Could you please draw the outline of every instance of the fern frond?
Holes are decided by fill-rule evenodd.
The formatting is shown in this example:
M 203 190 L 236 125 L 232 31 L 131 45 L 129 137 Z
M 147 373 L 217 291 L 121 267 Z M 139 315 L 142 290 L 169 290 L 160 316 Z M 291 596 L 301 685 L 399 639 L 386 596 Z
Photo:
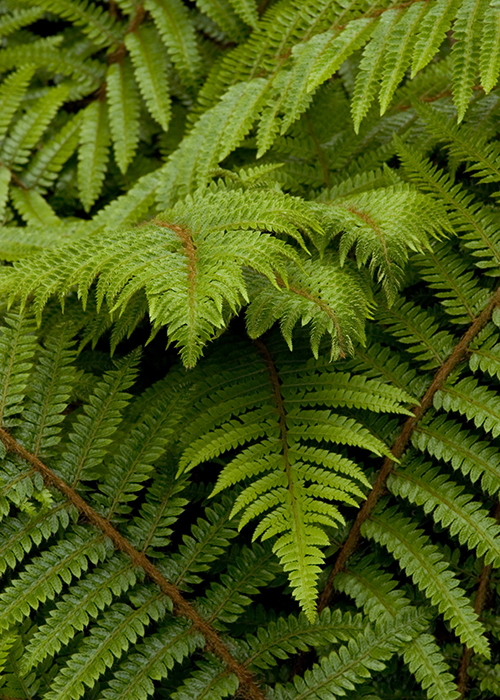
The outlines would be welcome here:
M 170 156 L 168 161 L 161 171 L 161 179 L 157 196 L 159 206 L 163 209 L 169 208 L 179 198 L 208 183 L 210 172 L 239 145 L 250 129 L 254 121 L 260 112 L 267 85 L 266 80 L 255 78 L 248 82 L 235 85 L 228 90 L 217 105 L 203 114 L 188 135 L 183 139 L 179 148 Z
M 0 594 L 0 629 L 4 630 L 14 623 L 22 620 L 47 600 L 51 600 L 62 590 L 63 582 L 69 583 L 73 577 L 79 577 L 88 567 L 90 562 L 96 564 L 108 557 L 113 545 L 100 534 L 97 535 L 82 528 L 75 526 L 65 540 L 58 543 L 33 560 L 25 568 Z M 43 587 L 39 585 L 41 577 L 45 583 Z
M 366 116 L 381 80 L 383 63 L 390 46 L 390 39 L 401 14 L 397 9 L 389 9 L 380 16 L 378 23 L 369 43 L 365 48 L 359 66 L 359 71 L 356 81 L 351 107 L 354 129 L 358 133 L 362 119 Z
M 86 107 L 82 112 L 79 140 L 78 161 L 78 186 L 81 200 L 85 211 L 89 211 L 100 193 L 104 180 L 107 167 L 110 137 L 106 105 L 104 101 L 96 100 Z
M 377 271 L 377 279 L 381 282 L 387 297 L 391 304 L 401 283 L 402 269 L 408 258 L 408 250 L 421 251 L 429 246 L 429 236 L 437 236 L 449 227 L 444 209 L 430 198 L 424 200 L 421 194 L 407 187 L 399 186 L 376 189 L 332 200 L 324 216 L 331 227 L 330 237 L 342 232 L 339 249 L 341 262 L 344 262 L 351 248 L 355 245 L 356 257 L 360 266 L 370 261 L 370 271 Z M 328 201 L 328 193 L 322 196 L 322 201 Z
M 444 40 L 454 18 L 459 4 L 459 0 L 438 0 L 429 9 L 420 26 L 418 38 L 413 51 L 411 75 L 412 78 L 430 62 Z
M 102 691 L 101 696 L 103 700 L 124 700 L 132 697 L 138 700 L 145 700 L 156 691 L 152 679 L 161 680 L 167 677 L 175 663 L 180 663 L 197 649 L 203 646 L 204 641 L 201 634 L 192 630 L 187 622 L 176 619 L 164 624 L 157 633 L 150 635 L 141 642 L 122 664 L 118 666 L 107 687 Z
M 415 182 L 425 191 L 433 193 L 438 196 L 447 208 L 451 224 L 454 230 L 460 234 L 465 246 L 471 250 L 474 256 L 480 258 L 476 263 L 478 267 L 486 269 L 493 275 L 500 264 L 500 249 L 498 231 L 497 212 L 492 209 L 483 206 L 474 200 L 473 196 L 458 184 L 454 184 L 451 178 L 443 171 L 437 168 L 398 141 L 397 145 L 398 153 L 411 179 Z
M 498 6 L 490 4 L 484 16 L 481 44 L 480 64 L 481 80 L 482 85 L 486 93 L 489 93 L 497 83 L 500 71 L 500 14 Z
M 86 693 L 85 687 L 92 688 L 106 669 L 112 666 L 129 648 L 144 636 L 146 627 L 151 620 L 158 621 L 165 617 L 167 606 L 166 596 L 153 587 L 142 586 L 134 590 L 133 599 L 134 607 L 123 603 L 116 603 L 101 615 L 89 634 L 56 675 L 51 684 L 51 690 L 46 694 L 47 700 L 64 700 L 69 697 L 77 699 Z
M 254 0 L 229 0 L 229 1 L 237 15 L 245 22 L 254 28 L 257 26 L 259 18 L 257 11 L 257 6 Z
M 50 613 L 45 622 L 32 637 L 22 658 L 22 672 L 27 675 L 35 665 L 39 664 L 48 656 L 55 656 L 75 635 L 89 624 L 90 620 L 97 617 L 101 611 L 110 605 L 114 596 L 118 596 L 134 586 L 137 578 L 129 560 L 120 555 L 114 555 L 109 561 L 97 567 L 84 578 L 58 601 L 55 607 Z
M 463 414 L 478 427 L 482 427 L 485 431 L 491 432 L 494 438 L 500 434 L 500 400 L 494 391 L 480 385 L 476 379 L 468 377 L 457 382 L 452 386 L 446 386 L 437 392 L 434 398 L 434 404 L 437 409 L 442 408 L 447 411 L 454 411 Z
M 404 651 L 404 659 L 410 670 L 426 693 L 429 700 L 458 700 L 460 694 L 451 674 L 448 666 L 433 636 L 429 634 L 421 634 L 410 642 Z
M 146 0 L 144 6 L 151 14 L 164 43 L 168 50 L 171 58 L 181 77 L 188 85 L 195 83 L 201 68 L 201 58 L 198 50 L 194 28 L 190 20 L 186 6 L 179 0 Z
M 365 633 L 350 641 L 349 646 L 345 646 L 325 657 L 303 677 L 295 676 L 293 684 L 285 686 L 278 685 L 273 689 L 272 700 L 280 700 L 299 698 L 319 700 L 327 693 L 334 697 L 341 696 L 371 676 L 373 671 L 382 670 L 389 659 L 419 633 L 426 624 L 425 617 L 414 612 L 406 610 L 394 619 L 380 624 L 374 629 L 368 628 Z
M 441 473 L 439 469 L 417 460 L 410 460 L 406 466 L 390 476 L 387 483 L 390 491 L 395 495 L 404 497 L 412 503 L 421 506 L 426 513 L 431 513 L 434 521 L 449 529 L 451 535 L 457 537 L 462 545 L 466 545 L 470 549 L 476 549 L 478 557 L 484 556 L 486 564 L 493 563 L 495 567 L 500 566 L 500 528 L 496 523 L 471 495 L 463 492 L 463 488 Z
M 165 570 L 170 580 L 185 590 L 201 581 L 200 573 L 209 570 L 211 564 L 229 547 L 231 542 L 237 535 L 237 521 L 231 517 L 231 507 L 234 502 L 234 498 L 225 497 L 221 502 L 215 503 L 204 511 L 205 519 L 198 518 L 191 528 L 191 535 L 183 537 L 183 542 L 175 553 L 164 564 Z M 181 505 L 187 505 L 184 500 Z M 153 533 L 156 538 L 156 533 L 154 529 Z M 152 544 L 156 544 L 153 539 Z
M 453 336 L 447 330 L 439 330 L 439 325 L 436 318 L 429 310 L 425 310 L 410 302 L 405 301 L 404 297 L 400 297 L 390 308 L 380 304 L 376 311 L 376 315 L 382 325 L 386 327 L 390 333 L 406 346 L 408 351 L 413 354 L 421 364 L 422 368 L 427 369 L 439 367 L 451 353 L 455 344 Z
M 67 97 L 70 88 L 63 83 L 51 89 L 43 96 L 17 121 L 4 141 L 0 150 L 0 161 L 5 165 L 24 165 L 28 160 L 30 150 L 35 146 Z M 24 85 L 27 80 L 25 72 Z
M 133 384 L 137 371 L 135 366 L 139 360 L 138 353 L 134 352 L 129 357 L 117 362 L 116 369 L 107 373 L 97 385 L 82 413 L 78 416 L 71 433 L 65 450 L 56 462 L 58 471 L 68 483 L 74 487 L 83 479 L 94 478 L 92 470 L 100 464 L 106 452 L 106 447 L 111 443 L 111 436 L 117 428 L 121 412 L 128 402 L 130 395 L 126 390 Z
M 39 5 L 45 9 L 56 14 L 65 19 L 71 20 L 76 26 L 80 26 L 92 42 L 97 46 L 113 46 L 120 42 L 121 38 L 121 33 L 118 25 L 104 8 L 98 6 L 88 0 L 40 0 Z M 20 0 L 24 2 L 27 0 Z
M 82 117 L 81 113 L 77 113 L 74 117 L 70 119 L 57 135 L 39 151 L 31 161 L 28 167 L 22 174 L 22 181 L 27 188 L 36 188 L 41 194 L 45 194 L 47 190 L 53 183 L 63 167 L 73 154 L 77 147 L 78 141 L 78 134 Z
M 37 21 L 44 13 L 44 8 L 38 6 L 24 9 L 18 8 L 14 8 L 11 12 L 4 14 L 0 20 L 0 37 L 5 37 Z
M 370 313 L 370 299 L 348 266 L 342 267 L 336 258 L 327 254 L 321 260 L 315 256 L 303 261 L 300 270 L 290 265 L 287 270 L 287 284 L 281 280 L 280 292 L 261 275 L 248 276 L 249 282 L 250 302 L 246 314 L 247 330 L 251 338 L 258 338 L 278 321 L 283 335 L 291 350 L 293 345 L 292 336 L 294 328 L 298 322 L 310 325 L 310 337 L 313 354 L 318 357 L 320 344 L 326 334 L 331 338 L 330 358 L 342 357 L 351 352 L 356 340 L 364 340 L 364 320 Z
M 125 38 L 125 44 L 131 55 L 136 81 L 150 113 L 166 132 L 169 124 L 171 113 L 166 57 L 164 47 L 156 31 L 150 27 L 140 27 L 134 32 L 129 32 Z
M 29 224 L 42 227 L 59 226 L 60 220 L 52 208 L 44 198 L 35 190 L 30 190 L 17 187 L 12 187 L 10 193 L 11 202 L 24 220 Z
M 478 439 L 477 435 L 465 430 L 455 421 L 447 420 L 448 416 L 439 416 L 431 421 L 420 425 L 413 434 L 412 439 L 414 446 L 430 454 L 451 464 L 454 469 L 462 471 L 474 483 L 481 478 L 481 487 L 490 494 L 495 494 L 500 487 L 500 460 L 496 448 Z
M 35 70 L 33 65 L 28 64 L 16 70 L 3 79 L 0 88 L 0 139 L 4 139 L 12 119 L 19 107 Z
M 450 623 L 462 642 L 488 658 L 490 654 L 488 643 L 484 635 L 483 627 L 468 600 L 456 577 L 447 564 L 437 546 L 433 545 L 423 531 L 415 528 L 413 522 L 399 515 L 393 507 L 370 517 L 362 526 L 362 534 L 385 546 L 416 584 Z
M 481 38 L 481 21 L 489 4 L 488 0 L 464 0 L 457 13 L 454 28 L 454 37 L 456 41 L 452 48 L 454 85 L 453 94 L 458 113 L 458 122 L 462 121 L 469 102 L 479 66 Z
M 67 326 L 60 326 L 45 340 L 45 346 L 38 355 L 36 368 L 31 375 L 28 395 L 30 403 L 30 411 L 24 413 L 22 426 L 18 434 L 19 439 L 26 448 L 36 455 L 51 453 L 50 448 L 59 443 L 60 439 L 61 423 L 64 418 L 63 412 L 69 402 L 77 377 L 75 369 L 72 365 L 75 355 L 72 338 L 74 330 Z
M 402 79 L 410 63 L 413 50 L 417 40 L 417 35 L 428 12 L 428 6 L 416 3 L 404 11 L 391 32 L 386 48 L 386 55 L 382 71 L 382 76 L 379 95 L 380 113 L 384 114 L 388 108 L 396 90 Z
M 34 325 L 32 317 L 26 312 L 10 313 L 4 320 L 4 324 L 0 336 L 0 422 L 5 428 L 17 424 L 13 416 L 18 412 L 29 385 L 29 377 L 34 357 L 36 346 L 36 338 L 34 334 Z
M 454 323 L 461 324 L 470 324 L 479 314 L 486 304 L 489 296 L 489 291 L 480 286 L 478 279 L 468 262 L 463 256 L 451 249 L 448 243 L 438 243 L 422 255 L 418 255 L 413 258 L 419 268 L 422 277 L 432 289 L 436 290 L 435 296 L 439 299 L 446 313 L 450 315 Z
M 397 581 L 389 574 L 374 563 L 372 557 L 364 557 L 357 562 L 349 565 L 348 571 L 339 573 L 334 582 L 335 589 L 344 593 L 353 598 L 358 608 L 362 608 L 371 621 L 375 622 L 388 616 L 393 617 L 409 606 L 410 602 L 403 591 L 397 587 Z
M 276 578 L 278 571 L 271 547 L 261 546 L 253 544 L 252 548 L 233 549 L 230 558 L 230 563 L 225 573 L 221 575 L 220 581 L 213 581 L 203 598 L 198 600 L 199 609 L 208 623 L 215 624 L 216 629 L 224 629 L 228 623 L 236 621 L 246 607 L 252 602 L 251 595 L 255 595 L 263 588 Z
M 354 615 L 338 610 L 325 609 L 311 622 L 303 612 L 297 616 L 280 617 L 259 629 L 258 633 L 254 635 L 246 634 L 245 649 L 249 665 L 255 669 L 261 669 L 272 668 L 278 659 L 289 657 L 300 651 L 306 651 L 309 647 L 324 648 L 326 645 L 358 638 L 367 629 L 366 619 L 359 614 Z
M 108 103 L 109 121 L 110 130 L 114 148 L 115 159 L 121 172 L 125 173 L 136 152 L 139 138 L 139 96 L 131 65 L 128 61 L 124 59 L 123 63 L 118 62 L 111 64 L 108 69 L 106 79 L 106 91 Z

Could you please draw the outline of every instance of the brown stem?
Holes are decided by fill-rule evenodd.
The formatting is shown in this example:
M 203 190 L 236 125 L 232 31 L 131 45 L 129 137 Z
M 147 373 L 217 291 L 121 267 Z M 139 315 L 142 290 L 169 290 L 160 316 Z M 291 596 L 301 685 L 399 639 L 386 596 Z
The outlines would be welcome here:
M 237 675 L 243 694 L 250 700 L 265 700 L 265 696 L 257 686 L 251 673 L 234 658 L 216 631 L 202 618 L 191 604 L 182 595 L 179 589 L 165 578 L 157 568 L 145 555 L 136 549 L 104 518 L 95 511 L 77 492 L 68 485 L 38 458 L 23 447 L 4 429 L 0 428 L 0 438 L 6 450 L 17 455 L 28 463 L 43 476 L 45 484 L 55 488 L 66 497 L 91 524 L 102 531 L 113 543 L 118 550 L 128 555 L 135 566 L 141 567 L 152 581 L 157 584 L 161 591 L 173 601 L 175 614 L 187 618 L 204 637 L 210 650 L 224 662 L 230 671 Z
M 480 616 L 484 607 L 487 597 L 489 580 L 492 570 L 492 564 L 483 566 L 480 576 L 474 607 L 475 613 Z M 457 688 L 461 698 L 464 696 L 467 689 L 468 675 L 468 667 L 474 651 L 465 644 L 464 649 L 459 668 L 457 679 Z M 493 515 L 497 522 L 500 520 L 500 502 L 498 502 Z
M 318 612 L 322 611 L 328 604 L 333 590 L 333 583 L 336 576 L 344 568 L 347 561 L 357 546 L 360 538 L 360 528 L 370 515 L 375 507 L 383 491 L 386 480 L 392 469 L 395 461 L 400 459 L 409 444 L 412 434 L 422 417 L 432 405 L 435 393 L 442 387 L 447 378 L 456 367 L 466 356 L 470 344 L 490 319 L 495 307 L 500 304 L 500 287 L 490 299 L 487 305 L 471 325 L 448 358 L 441 366 L 437 372 L 432 383 L 425 394 L 419 406 L 413 408 L 414 415 L 407 419 L 391 451 L 393 457 L 387 457 L 384 462 L 371 491 L 359 512 L 346 540 L 337 557 L 334 567 L 320 596 L 318 603 Z

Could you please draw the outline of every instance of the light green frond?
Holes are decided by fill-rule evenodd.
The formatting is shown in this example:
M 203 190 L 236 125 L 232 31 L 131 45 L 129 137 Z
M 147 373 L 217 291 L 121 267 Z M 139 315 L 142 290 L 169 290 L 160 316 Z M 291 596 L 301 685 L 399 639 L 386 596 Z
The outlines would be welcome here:
M 39 192 L 18 187 L 12 187 L 10 191 L 10 197 L 14 206 L 21 216 L 27 223 L 35 226 L 52 227 L 60 225 L 60 221 L 53 209 Z
M 106 79 L 106 85 L 110 130 L 114 148 L 115 159 L 121 172 L 125 173 L 136 152 L 139 138 L 139 96 L 131 65 L 128 61 L 124 59 L 123 63 L 114 63 L 109 66 Z
M 489 4 L 489 0 L 464 0 L 457 13 L 453 31 L 456 42 L 452 47 L 454 88 L 453 90 L 454 100 L 458 113 L 458 123 L 463 120 L 472 93 L 479 67 L 481 44 L 481 27 L 484 14 Z
M 121 40 L 121 33 L 117 24 L 110 15 L 104 8 L 97 6 L 88 0 L 41 0 L 37 3 L 46 10 L 56 14 L 65 19 L 71 20 L 76 26 L 80 26 L 96 46 L 106 46 L 116 44 Z M 26 0 L 21 0 L 21 2 L 26 2 Z
M 394 301 L 396 291 L 401 285 L 402 270 L 408 258 L 408 250 L 421 251 L 429 247 L 429 237 L 442 235 L 449 227 L 446 212 L 436 201 L 426 197 L 410 188 L 400 185 L 399 186 L 376 189 L 335 199 L 325 207 L 325 218 L 330 227 L 329 238 L 341 234 L 339 251 L 341 262 L 344 262 L 353 245 L 359 266 L 369 263 L 371 272 L 377 271 L 377 279 L 382 285 L 390 304 Z M 329 195 L 323 195 L 323 202 Z
M 78 185 L 81 201 L 84 207 L 85 211 L 89 211 L 100 193 L 106 173 L 108 160 L 110 139 L 107 111 L 107 106 L 103 100 L 95 100 L 83 110 L 80 128 L 78 156 Z
M 382 75 L 382 70 L 390 45 L 389 40 L 400 17 L 400 11 L 391 8 L 382 14 L 370 41 L 364 50 L 359 66 L 359 72 L 356 79 L 354 94 L 352 99 L 351 108 L 355 131 L 359 132 L 361 122 L 368 112 L 379 85 Z
M 195 83 L 201 68 L 201 59 L 197 45 L 195 31 L 192 23 L 189 18 L 187 7 L 179 0 L 146 0 L 144 6 L 151 14 L 164 43 L 168 50 L 171 58 L 181 77 L 188 85 Z
M 231 38 L 235 40 L 241 39 L 245 32 L 245 24 L 235 12 L 229 0 L 196 0 L 197 7 L 208 16 Z
M 423 69 L 432 59 L 444 40 L 454 18 L 459 4 L 460 0 L 438 0 L 429 9 L 420 26 L 418 38 L 414 48 L 411 74 L 413 78 L 417 72 Z
M 39 6 L 24 9 L 20 8 L 17 8 L 10 12 L 3 15 L 0 20 L 0 37 L 5 37 L 37 21 L 44 13 L 44 8 Z
M 17 121 L 4 141 L 0 151 L 0 160 L 5 165 L 23 165 L 28 162 L 30 149 L 34 148 L 68 95 L 69 87 L 63 83 L 52 88 L 43 96 Z M 29 72 L 24 73 L 23 87 L 27 84 Z
M 0 88 L 0 139 L 4 139 L 13 117 L 18 110 L 35 70 L 33 65 L 28 64 L 16 70 L 3 79 Z
M 412 53 L 417 40 L 417 34 L 428 11 L 427 5 L 417 3 L 412 5 L 402 14 L 392 30 L 385 49 L 386 54 L 382 70 L 382 76 L 379 95 L 380 113 L 384 114 L 387 110 L 394 94 L 410 64 Z
M 259 18 L 257 11 L 257 5 L 255 0 L 229 0 L 234 10 L 241 19 L 249 25 L 256 29 Z
M 263 79 L 255 78 L 248 82 L 235 85 L 228 90 L 217 105 L 203 114 L 190 132 L 183 140 L 181 145 L 170 157 L 166 165 L 162 168 L 158 196 L 159 206 L 163 209 L 169 208 L 176 200 L 208 182 L 210 172 L 239 145 L 250 129 L 260 111 L 267 84 Z
M 40 149 L 22 174 L 22 181 L 27 188 L 36 188 L 41 194 L 45 194 L 47 190 L 53 183 L 66 163 L 70 159 L 77 147 L 82 114 L 79 112 L 67 122 L 60 132 Z
M 167 66 L 167 58 L 165 54 L 165 49 L 157 32 L 151 27 L 140 27 L 134 32 L 128 33 L 125 38 L 125 43 L 130 53 L 134 69 L 136 81 L 146 104 L 151 114 L 166 132 L 168 128 L 171 112 Z
M 500 9 L 496 3 L 491 4 L 487 9 L 484 18 L 483 31 L 481 41 L 480 69 L 481 75 L 481 82 L 486 93 L 489 93 L 497 83 L 500 71 Z
M 246 314 L 247 330 L 251 338 L 258 338 L 279 321 L 282 333 L 291 350 L 293 344 L 292 335 L 297 324 L 309 325 L 311 346 L 314 355 L 318 357 L 320 344 L 326 334 L 331 340 L 330 357 L 343 357 L 350 353 L 356 340 L 364 341 L 364 321 L 370 312 L 370 300 L 366 288 L 347 266 L 341 266 L 334 256 L 326 255 L 321 260 L 317 256 L 303 259 L 301 267 L 288 265 L 286 284 L 282 281 L 279 291 L 262 276 L 256 275 L 249 277 L 250 302 Z

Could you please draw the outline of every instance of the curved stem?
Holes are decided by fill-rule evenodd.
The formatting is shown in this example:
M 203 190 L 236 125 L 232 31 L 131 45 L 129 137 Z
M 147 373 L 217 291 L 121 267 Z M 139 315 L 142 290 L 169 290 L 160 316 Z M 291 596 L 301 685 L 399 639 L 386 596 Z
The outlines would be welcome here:
M 250 700 L 265 700 L 265 696 L 257 686 L 250 671 L 236 660 L 217 632 L 202 618 L 189 601 L 184 598 L 178 587 L 167 580 L 145 554 L 139 551 L 104 518 L 95 511 L 76 491 L 67 484 L 37 457 L 28 451 L 5 430 L 0 427 L 0 439 L 7 451 L 15 454 L 27 462 L 42 475 L 46 485 L 55 488 L 72 503 L 91 525 L 101 530 L 113 543 L 118 550 L 128 555 L 135 566 L 142 568 L 150 579 L 174 602 L 174 614 L 187 618 L 204 637 L 210 650 L 221 659 L 228 669 L 238 677 L 242 694 Z

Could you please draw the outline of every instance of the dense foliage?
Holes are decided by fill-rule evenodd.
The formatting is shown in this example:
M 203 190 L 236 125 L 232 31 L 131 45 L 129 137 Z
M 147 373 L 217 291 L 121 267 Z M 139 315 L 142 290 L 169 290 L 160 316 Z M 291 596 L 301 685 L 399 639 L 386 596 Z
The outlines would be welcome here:
M 486 700 L 500 696 L 500 214 L 498 199 L 500 176 L 500 2 L 494 0 L 232 0 L 0 0 L 0 699 L 45 700 L 213 700 L 242 697 L 258 700 L 394 700 Z

